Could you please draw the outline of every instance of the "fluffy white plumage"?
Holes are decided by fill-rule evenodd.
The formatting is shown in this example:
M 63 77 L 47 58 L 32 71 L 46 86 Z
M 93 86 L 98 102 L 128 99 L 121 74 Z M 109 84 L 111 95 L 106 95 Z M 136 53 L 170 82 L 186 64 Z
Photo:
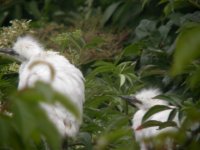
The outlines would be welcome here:
M 145 113 L 152 107 L 156 105 L 162 105 L 169 106 L 169 107 L 174 108 L 174 106 L 171 106 L 167 103 L 168 102 L 163 100 L 154 98 L 155 97 L 161 94 L 161 92 L 157 89 L 145 89 L 135 94 L 134 97 L 142 103 L 135 103 L 135 104 L 138 109 L 134 115 L 132 121 L 132 127 L 134 131 L 135 135 L 135 139 L 140 143 L 140 146 L 141 150 L 146 150 L 152 147 L 151 146 L 151 145 L 145 143 L 144 140 L 145 139 L 154 137 L 162 133 L 169 132 L 173 132 L 177 131 L 177 128 L 173 127 L 167 127 L 160 130 L 158 128 L 160 127 L 151 127 L 142 129 L 141 126 L 142 123 L 142 119 Z M 168 109 L 157 113 L 151 116 L 148 120 L 155 120 L 163 122 L 167 121 L 167 120 L 172 109 Z M 166 141 L 166 146 L 167 146 L 169 150 L 171 146 L 170 140 Z M 179 126 L 178 116 L 175 116 L 174 120 Z
M 21 57 L 22 63 L 20 67 L 19 74 L 19 82 L 18 89 L 20 90 L 26 87 L 33 87 L 37 81 L 42 81 L 48 83 L 58 92 L 64 95 L 68 98 L 75 104 L 82 115 L 84 99 L 84 79 L 82 74 L 79 69 L 70 63 L 66 58 L 62 56 L 57 52 L 48 51 L 44 51 L 44 48 L 36 40 L 29 36 L 19 37 L 13 46 L 14 51 Z M 72 113 L 68 112 L 58 101 L 53 105 L 48 104 L 44 103 L 41 103 L 41 107 L 45 110 L 47 114 L 50 119 L 55 125 L 62 136 L 66 136 L 73 137 L 77 134 L 81 121 L 76 119 Z M 55 72 L 55 76 L 53 80 L 51 77 L 50 67 L 47 65 L 45 63 L 51 65 Z M 33 64 L 39 61 L 45 62 L 43 65 L 43 63 L 35 65 L 34 67 L 29 67 Z

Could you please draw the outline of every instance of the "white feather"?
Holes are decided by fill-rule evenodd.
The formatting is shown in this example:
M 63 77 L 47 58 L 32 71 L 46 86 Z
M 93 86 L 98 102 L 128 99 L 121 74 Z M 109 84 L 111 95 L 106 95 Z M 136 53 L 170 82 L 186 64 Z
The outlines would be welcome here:
M 82 74 L 78 68 L 73 65 L 64 57 L 60 55 L 56 52 L 48 51 L 44 51 L 43 47 L 36 41 L 30 37 L 20 37 L 16 42 L 13 47 L 13 48 L 20 56 L 24 57 L 26 61 L 22 62 L 19 72 L 19 82 L 18 89 L 20 90 L 26 87 L 33 87 L 37 81 L 42 81 L 48 83 L 58 92 L 64 95 L 68 98 L 75 104 L 82 115 L 84 98 L 84 79 Z M 74 137 L 77 133 L 79 129 L 81 122 L 78 120 L 67 110 L 58 102 L 54 105 L 47 104 L 45 103 L 41 103 L 41 107 L 45 110 L 51 121 L 54 123 L 61 135 L 66 136 Z M 55 76 L 52 81 L 51 76 L 50 67 L 45 64 L 46 63 L 50 64 L 53 68 L 55 72 Z M 38 61 L 45 62 L 44 64 L 42 63 L 36 65 L 30 69 L 30 66 Z
M 145 89 L 141 91 L 137 93 L 136 93 L 135 97 L 140 101 L 143 103 L 141 104 L 136 104 L 138 108 L 138 110 L 134 115 L 132 121 L 132 127 L 134 131 L 135 135 L 135 139 L 140 143 L 140 146 L 141 150 L 147 150 L 152 145 L 145 144 L 144 140 L 148 138 L 151 138 L 156 136 L 162 133 L 171 132 L 176 132 L 177 130 L 178 129 L 174 127 L 170 127 L 164 128 L 160 130 L 158 128 L 160 127 L 152 127 L 141 129 L 142 119 L 146 112 L 152 107 L 158 105 L 164 105 L 174 108 L 174 106 L 170 106 L 166 101 L 159 99 L 153 98 L 161 94 L 161 92 L 157 89 Z M 172 109 L 168 109 L 157 113 L 151 116 L 148 120 L 155 120 L 163 122 L 166 122 Z M 178 115 L 176 115 L 173 121 L 175 121 L 179 126 Z M 171 144 L 166 141 L 167 146 L 170 148 Z

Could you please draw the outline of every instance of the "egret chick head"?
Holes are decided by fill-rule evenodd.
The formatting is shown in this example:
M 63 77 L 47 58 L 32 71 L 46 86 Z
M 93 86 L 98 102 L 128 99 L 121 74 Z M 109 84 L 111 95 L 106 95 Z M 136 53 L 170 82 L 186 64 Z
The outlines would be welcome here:
M 30 36 L 26 36 L 22 37 L 19 37 L 15 43 L 14 42 L 13 49 L 14 51 L 19 54 L 19 56 L 23 59 L 28 60 L 33 56 L 37 55 L 38 54 L 42 51 L 43 51 L 43 48 L 41 44 L 39 43 L 34 39 Z
M 152 107 L 152 106 L 159 105 L 168 105 L 168 103 L 166 101 L 155 98 L 157 96 L 161 94 L 160 90 L 155 88 L 150 88 L 148 89 L 144 89 L 136 93 L 135 96 L 136 99 L 142 103 L 140 104 L 141 103 L 136 103 L 136 106 L 141 109 L 148 109 Z

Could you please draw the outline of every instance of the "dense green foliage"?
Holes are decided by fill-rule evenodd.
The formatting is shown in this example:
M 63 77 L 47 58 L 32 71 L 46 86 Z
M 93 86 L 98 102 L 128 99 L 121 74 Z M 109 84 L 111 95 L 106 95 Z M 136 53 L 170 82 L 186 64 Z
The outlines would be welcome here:
M 200 2 L 197 0 L 124 0 L 87 0 L 85 3 L 80 0 L 59 1 L 53 0 L 29 1 L 23 0 L 19 1 L 9 0 L 4 0 L 0 9 L 0 23 L 2 27 L 0 31 L 0 47 L 11 47 L 17 36 L 27 33 L 36 35 L 45 45 L 47 49 L 54 49 L 60 52 L 81 69 L 85 77 L 86 97 L 86 101 L 84 105 L 84 116 L 79 135 L 74 139 L 68 139 L 68 149 L 83 149 L 87 150 L 94 149 L 100 150 L 107 149 L 119 150 L 126 149 L 126 150 L 139 149 L 138 144 L 134 138 L 130 122 L 135 109 L 129 106 L 118 97 L 121 95 L 129 95 L 143 88 L 154 87 L 160 88 L 165 94 L 158 96 L 176 106 L 170 115 L 167 122 L 145 121 L 153 114 L 168 109 L 163 106 L 156 106 L 149 110 L 143 119 L 143 128 L 153 126 L 158 126 L 162 128 L 169 126 L 178 126 L 179 132 L 172 134 L 163 134 L 156 137 L 154 141 L 156 145 L 155 149 L 162 149 L 163 140 L 169 136 L 174 139 L 176 145 L 175 149 L 198 149 L 200 146 L 200 129 L 198 126 L 195 130 L 191 130 L 192 124 L 200 122 L 200 65 L 199 61 L 200 55 Z M 76 109 L 65 99 L 46 85 L 40 83 L 33 89 L 26 89 L 17 93 L 17 88 L 18 76 L 17 72 L 19 65 L 12 59 L 0 56 L 0 149 L 37 149 L 41 150 L 50 148 L 55 150 L 60 149 L 61 143 L 61 138 L 39 106 L 37 101 L 44 101 L 52 103 L 55 98 L 59 99 L 67 108 L 74 108 L 71 111 L 78 116 Z M 182 123 L 180 127 L 172 121 L 177 112 Z M 8 26 L 10 19 L 32 19 L 31 23 L 23 20 L 12 21 L 12 26 Z M 9 112 L 12 112 L 12 118 Z

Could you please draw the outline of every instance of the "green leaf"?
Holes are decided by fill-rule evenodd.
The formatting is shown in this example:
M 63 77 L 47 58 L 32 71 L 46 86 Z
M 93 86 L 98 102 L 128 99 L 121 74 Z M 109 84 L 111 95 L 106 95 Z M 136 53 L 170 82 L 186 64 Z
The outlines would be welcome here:
M 105 149 L 110 143 L 118 140 L 121 138 L 123 138 L 123 137 L 128 135 L 131 134 L 132 130 L 131 132 L 130 129 L 126 128 L 122 128 L 115 130 L 111 132 L 104 133 L 98 140 L 97 142 L 97 146 L 99 150 Z
M 149 120 L 149 121 L 142 123 L 142 125 L 136 130 L 140 130 L 146 128 L 158 126 L 159 128 L 158 127 L 159 130 L 167 127 L 177 127 L 177 124 L 173 121 L 169 121 L 163 122 L 155 120 Z
M 182 107 L 181 101 L 180 97 L 179 99 L 178 96 L 172 95 L 159 95 L 154 98 L 165 100 L 172 104 L 172 105 L 180 107 L 181 105 Z
M 198 65 L 198 68 L 193 72 L 189 78 L 189 85 L 192 89 L 197 88 L 199 88 L 200 78 L 200 68 Z
M 17 132 L 20 136 L 20 138 L 25 145 L 29 147 L 28 149 L 30 149 L 29 145 L 32 141 L 36 144 L 41 141 L 41 137 L 44 136 L 45 140 L 52 150 L 55 150 L 60 149 L 61 142 L 61 138 L 60 135 L 57 130 L 53 124 L 48 118 L 46 114 L 39 104 L 39 101 L 44 100 L 46 98 L 35 90 L 31 89 L 27 89 L 25 90 L 20 92 L 15 95 L 15 96 L 11 97 L 12 107 L 13 118 L 12 119 L 14 126 L 15 129 L 16 127 Z
M 123 1 L 119 1 L 117 2 L 116 2 L 112 4 L 108 7 L 103 15 L 103 17 L 101 23 L 102 25 L 106 25 L 105 24 L 110 18 L 113 14 L 117 8 L 122 2 Z
M 155 120 L 149 120 L 149 121 L 142 123 L 140 127 L 139 125 L 139 128 L 136 129 L 138 130 L 151 127 L 159 126 L 163 123 L 162 122 Z
M 140 69 L 140 76 L 144 78 L 145 77 L 155 75 L 164 75 L 166 72 L 166 70 L 161 69 L 154 65 L 146 65 Z
M 2 24 L 9 14 L 9 12 L 7 11 L 2 12 L 4 13 L 0 13 L 0 26 L 2 26 Z
M 167 122 L 163 122 L 159 125 L 159 129 L 162 129 L 168 127 L 177 127 L 177 126 L 176 122 L 172 121 L 165 121 Z
M 145 114 L 142 119 L 142 122 L 144 122 L 153 115 L 159 112 L 166 110 L 171 109 L 170 107 L 163 105 L 158 105 L 151 107 Z
M 159 30 L 160 36 L 161 36 L 163 41 L 165 41 L 168 35 L 170 30 L 171 30 L 172 22 L 173 21 L 170 21 L 165 25 L 160 26 L 158 30 Z
M 146 7 L 144 6 L 150 1 L 148 0 L 142 0 L 142 8 Z
M 181 110 L 178 114 L 178 118 L 179 122 L 182 122 L 183 121 L 184 115 L 182 111 Z
M 55 100 L 57 100 L 70 112 L 76 117 L 76 119 L 80 121 L 81 122 L 82 121 L 80 113 L 81 113 L 78 109 L 76 105 L 73 103 L 67 98 L 65 98 L 67 97 L 59 93 L 55 93 L 55 98 L 54 96 Z
M 200 57 L 200 25 L 198 24 L 192 24 L 194 25 L 189 25 L 189 26 L 183 29 L 179 35 L 176 40 L 176 46 L 173 63 L 171 71 L 172 73 L 172 75 L 177 75 L 181 73 L 183 73 L 184 69 L 194 60 Z
M 10 117 L 4 115 L 0 113 L 0 134 L 1 132 L 0 136 L 0 140 L 1 138 L 0 143 L 0 147 L 7 145 L 8 145 L 11 143 L 11 139 L 10 141 L 12 134 L 13 130 L 12 129 L 10 119 L 11 121 Z
M 119 74 L 120 80 L 120 87 L 123 86 L 126 80 L 126 76 L 122 74 Z
M 177 109 L 173 109 L 170 113 L 168 119 L 168 121 L 172 121 L 174 119 L 177 114 Z
M 114 117 L 112 118 L 117 118 L 115 119 L 111 122 L 110 123 L 107 127 L 105 131 L 109 132 L 110 131 L 114 129 L 116 129 L 120 128 L 124 126 L 127 126 L 128 124 L 129 119 L 128 116 L 123 116 L 125 115 L 119 116 L 121 115 L 117 114 L 112 116 Z
M 91 135 L 87 132 L 81 132 L 83 133 L 79 133 L 78 137 L 78 141 L 81 141 L 82 143 L 85 147 L 85 149 L 90 150 L 94 149 L 92 147 L 92 139 Z
M 96 62 L 94 66 L 97 67 L 90 73 L 88 78 L 92 78 L 94 76 L 98 74 L 104 73 L 108 73 L 113 72 L 111 73 L 116 74 L 120 71 L 119 70 L 116 66 L 116 65 L 110 62 L 101 61 L 97 61 L 99 62 Z
M 143 19 L 137 27 L 136 26 L 135 33 L 138 39 L 141 39 L 151 35 L 151 33 L 155 31 L 156 29 L 156 22 L 154 21 L 149 20 L 145 19 Z
M 40 18 L 41 16 L 41 15 L 40 11 L 38 7 L 38 3 L 36 1 L 32 1 L 26 4 L 29 4 L 27 5 L 29 9 L 29 11 L 31 14 L 32 15 L 36 18 Z
M 67 98 L 65 97 L 67 96 L 62 95 L 62 94 L 55 91 L 47 84 L 41 82 L 37 82 L 35 85 L 35 88 L 38 92 L 39 93 L 41 92 L 43 96 L 45 96 L 46 101 L 52 103 L 54 103 L 56 99 L 56 101 L 58 101 L 70 112 L 80 121 L 81 121 L 81 118 L 79 110 L 77 108 L 74 103 L 73 103 Z
M 188 1 L 182 0 L 172 0 L 174 1 L 169 1 L 167 5 L 164 7 L 164 11 L 165 15 L 168 15 L 176 10 L 176 9 L 180 9 L 186 7 L 187 8 L 189 4 Z
M 143 46 L 143 43 L 142 42 L 138 42 L 138 43 L 131 44 L 126 47 L 125 48 L 123 51 L 123 55 L 126 56 L 135 56 L 139 55 Z

